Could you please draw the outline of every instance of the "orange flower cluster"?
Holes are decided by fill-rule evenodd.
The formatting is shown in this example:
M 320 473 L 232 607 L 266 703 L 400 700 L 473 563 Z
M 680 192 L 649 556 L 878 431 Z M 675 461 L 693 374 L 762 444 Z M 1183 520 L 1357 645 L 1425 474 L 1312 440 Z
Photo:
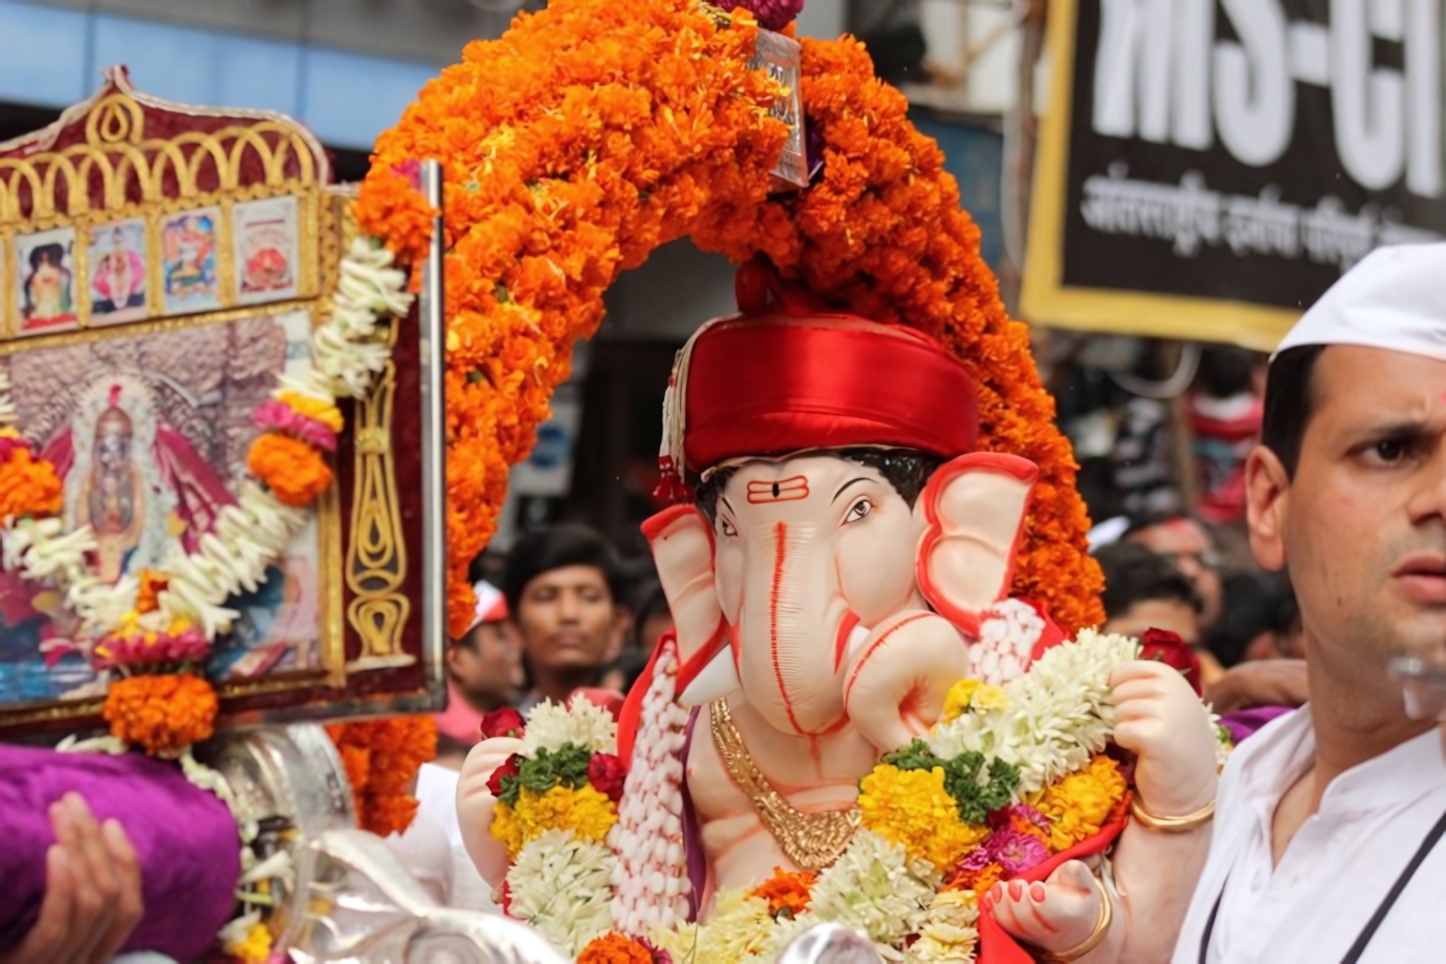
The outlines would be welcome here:
M 374 166 L 365 179 L 368 196 L 368 205 L 358 208 L 359 227 L 368 234 L 388 237 L 388 247 L 401 262 L 407 264 L 420 263 L 427 255 L 431 237 L 435 211 L 408 177 L 393 168 Z
M 977 870 L 962 870 L 958 872 L 945 883 L 942 889 L 946 891 L 971 891 L 977 894 L 983 894 L 1005 878 L 1004 871 L 1000 864 L 992 862 Z
M 609 932 L 591 941 L 577 959 L 577 964 L 653 964 L 654 956 L 650 950 L 638 941 L 615 932 Z
M 159 594 L 169 586 L 169 576 L 163 572 L 149 569 L 143 569 L 140 574 L 135 609 L 136 613 L 143 614 L 157 610 L 159 606 Z
M 109 686 L 102 716 L 109 724 L 113 736 L 127 743 L 141 747 L 152 756 L 175 757 L 190 745 L 204 741 L 212 735 L 219 706 L 218 698 L 211 684 L 199 676 L 186 674 L 136 675 L 112 681 Z
M 780 918 L 791 919 L 804 912 L 810 904 L 812 888 L 818 877 L 817 873 L 809 871 L 789 872 L 776 867 L 774 876 L 752 890 L 750 896 L 762 898 L 768 902 L 770 914 L 776 919 Z
M 437 727 L 431 716 L 409 716 L 329 726 L 327 730 L 339 751 L 351 785 L 360 827 L 381 836 L 405 831 L 415 817 L 418 802 L 409 791 L 422 763 L 436 758 Z
M 824 142 L 822 179 L 805 191 L 770 197 L 770 174 L 787 132 L 765 112 L 778 91 L 763 73 L 746 70 L 758 29 L 741 9 L 717 21 L 692 0 L 554 0 L 543 13 L 519 16 L 501 41 L 473 43 L 378 141 L 373 171 L 360 192 L 357 217 L 395 252 L 416 256 L 417 209 L 399 204 L 396 169 L 412 159 L 436 158 L 444 167 L 446 222 L 449 602 L 452 633 L 459 636 L 473 614 L 467 566 L 493 533 L 503 503 L 508 468 L 529 453 L 553 388 L 567 377 L 572 343 L 594 333 L 603 315 L 603 293 L 621 271 L 640 265 L 657 246 L 685 236 L 740 263 L 762 252 L 785 275 L 869 318 L 912 326 L 936 337 L 968 367 L 980 389 L 980 448 L 1030 457 L 1042 471 L 1022 540 L 1013 593 L 1040 601 L 1067 631 L 1102 622 L 1100 569 L 1087 555 L 1085 510 L 1074 484 L 1076 467 L 1030 356 L 1027 327 L 1008 318 L 995 279 L 979 253 L 979 230 L 959 207 L 959 190 L 936 143 L 913 129 L 903 94 L 875 79 L 870 58 L 857 40 L 804 41 L 802 94 L 808 125 Z
M 321 452 L 308 443 L 283 434 L 269 432 L 257 437 L 248 454 L 248 466 L 253 474 L 267 486 L 281 503 L 297 508 L 309 507 L 330 485 L 333 477 L 332 472 Z
M 40 518 L 57 515 L 63 507 L 63 492 L 61 483 L 52 464 L 42 459 L 36 459 L 28 447 L 20 443 L 10 447 L 9 457 L 0 466 L 0 520 L 29 516 Z

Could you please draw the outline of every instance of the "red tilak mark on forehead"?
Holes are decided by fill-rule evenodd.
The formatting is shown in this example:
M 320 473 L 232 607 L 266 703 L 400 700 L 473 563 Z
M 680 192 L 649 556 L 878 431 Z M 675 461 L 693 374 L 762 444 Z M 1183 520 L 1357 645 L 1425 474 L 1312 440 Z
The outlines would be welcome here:
M 809 488 L 807 478 L 802 475 L 774 482 L 752 481 L 748 482 L 747 501 L 751 504 L 759 504 L 776 502 L 804 500 L 809 496 Z

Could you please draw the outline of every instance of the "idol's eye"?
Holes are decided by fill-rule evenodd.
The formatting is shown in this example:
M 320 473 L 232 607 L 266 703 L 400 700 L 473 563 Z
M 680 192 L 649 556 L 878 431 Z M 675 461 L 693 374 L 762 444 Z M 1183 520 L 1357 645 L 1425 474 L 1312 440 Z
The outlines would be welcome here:
M 731 524 L 729 520 L 721 516 L 719 518 L 719 526 L 722 533 L 725 537 L 733 537 L 737 535 L 737 529 Z
M 850 507 L 843 521 L 845 525 L 859 520 L 870 514 L 873 508 L 871 501 L 866 498 L 861 498 Z

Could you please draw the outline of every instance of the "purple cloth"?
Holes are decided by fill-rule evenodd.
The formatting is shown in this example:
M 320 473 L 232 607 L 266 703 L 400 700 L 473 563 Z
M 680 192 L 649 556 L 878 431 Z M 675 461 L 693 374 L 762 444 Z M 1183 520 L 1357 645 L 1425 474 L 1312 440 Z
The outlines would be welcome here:
M 695 707 L 691 710 L 685 733 L 685 741 L 680 756 L 684 777 L 681 784 L 683 804 L 683 844 L 687 870 L 691 885 L 689 922 L 698 921 L 704 889 L 707 879 L 706 856 L 702 841 L 701 828 L 689 793 L 687 781 L 687 762 L 691 748 L 696 723 L 700 714 L 701 707 Z
M 119 819 L 136 849 L 141 863 L 145 917 L 125 946 L 125 951 L 154 951 L 184 962 L 198 959 L 233 913 L 235 888 L 241 874 L 237 828 L 227 807 L 216 796 L 189 783 L 176 766 L 135 754 L 120 756 L 72 753 L 0 744 L 0 952 L 16 945 L 35 924 L 45 890 L 46 851 L 55 841 L 47 808 L 69 790 L 81 793 L 98 820 Z
M 1230 734 L 1232 741 L 1237 745 L 1253 735 L 1271 721 L 1294 711 L 1293 707 L 1279 706 L 1266 706 L 1253 708 L 1222 716 L 1220 722 Z

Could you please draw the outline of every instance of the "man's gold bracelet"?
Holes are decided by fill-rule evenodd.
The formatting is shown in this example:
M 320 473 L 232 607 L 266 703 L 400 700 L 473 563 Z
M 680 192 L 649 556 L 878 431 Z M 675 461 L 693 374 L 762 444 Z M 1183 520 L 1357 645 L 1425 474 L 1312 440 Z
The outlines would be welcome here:
M 1146 808 L 1137 794 L 1131 801 L 1131 812 L 1135 819 L 1148 828 L 1167 833 L 1184 833 L 1204 825 L 1213 819 L 1216 809 L 1215 800 L 1211 801 L 1192 814 L 1182 817 L 1162 817 L 1152 814 Z

